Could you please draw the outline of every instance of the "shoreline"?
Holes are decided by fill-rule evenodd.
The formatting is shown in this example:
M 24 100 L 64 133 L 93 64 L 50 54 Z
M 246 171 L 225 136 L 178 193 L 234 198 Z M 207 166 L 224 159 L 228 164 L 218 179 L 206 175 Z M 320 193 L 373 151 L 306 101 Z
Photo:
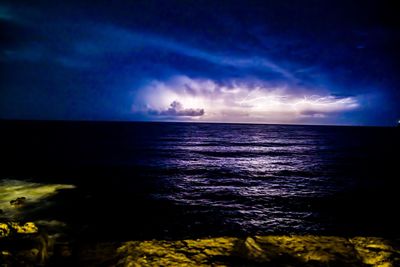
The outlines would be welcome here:
M 24 225 L 16 223 L 0 223 L 0 229 L 5 229 L 4 225 L 9 225 L 8 234 L 0 235 L 0 261 L 9 266 L 138 266 L 300 266 L 398 266 L 400 262 L 400 239 L 386 239 L 378 237 L 351 237 L 304 235 L 279 235 L 236 237 L 218 237 L 194 239 L 172 240 L 139 240 L 120 242 L 90 242 L 79 240 L 59 242 L 60 236 L 46 234 L 44 228 L 36 227 L 35 223 L 29 222 Z

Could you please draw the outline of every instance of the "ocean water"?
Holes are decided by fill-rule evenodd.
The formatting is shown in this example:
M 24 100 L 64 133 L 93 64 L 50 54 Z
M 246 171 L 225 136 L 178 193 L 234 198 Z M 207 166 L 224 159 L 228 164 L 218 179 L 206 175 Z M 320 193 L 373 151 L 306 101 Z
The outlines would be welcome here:
M 39 208 L 20 214 L 34 220 L 44 219 L 62 221 L 71 227 L 71 234 L 81 238 L 122 240 L 158 238 L 174 239 L 213 236 L 239 236 L 259 234 L 313 234 L 399 236 L 399 220 L 397 214 L 400 197 L 399 190 L 399 144 L 400 128 L 312 126 L 181 123 L 63 122 L 22 122 L 2 121 L 0 125 L 3 160 L 0 175 L 4 188 L 19 181 L 40 184 L 68 184 L 73 186 L 36 204 Z

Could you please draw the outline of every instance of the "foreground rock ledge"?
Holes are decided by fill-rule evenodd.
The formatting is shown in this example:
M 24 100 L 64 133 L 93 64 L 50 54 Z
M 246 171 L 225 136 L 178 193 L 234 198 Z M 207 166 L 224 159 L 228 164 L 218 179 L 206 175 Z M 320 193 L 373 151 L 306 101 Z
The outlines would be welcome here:
M 400 253 L 397 240 L 391 241 L 374 237 L 360 237 L 348 238 L 332 236 L 318 236 L 306 235 L 304 236 L 258 236 L 243 238 L 225 237 L 191 240 L 163 241 L 158 240 L 144 241 L 131 241 L 120 244 L 104 244 L 88 245 L 81 249 L 80 261 L 83 266 L 334 266 L 400 266 Z
M 23 224 L 11 222 L 0 224 L 0 263 L 6 266 L 42 266 L 49 265 L 57 266 L 72 256 L 75 260 L 69 264 L 81 266 L 383 266 L 388 267 L 400 266 L 400 259 L 399 240 L 390 240 L 374 237 L 357 237 L 349 238 L 333 236 L 298 235 L 286 236 L 257 236 L 244 238 L 228 237 L 168 241 L 164 240 L 130 241 L 122 243 L 100 243 L 84 244 L 75 250 L 75 255 L 59 255 L 51 253 L 53 244 L 49 243 L 45 234 L 40 232 L 34 223 L 30 222 Z

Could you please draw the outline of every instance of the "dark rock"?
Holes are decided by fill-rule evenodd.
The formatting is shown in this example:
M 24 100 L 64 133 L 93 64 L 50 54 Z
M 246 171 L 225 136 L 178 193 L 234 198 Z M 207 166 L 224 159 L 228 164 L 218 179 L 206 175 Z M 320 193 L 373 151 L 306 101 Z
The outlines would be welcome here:
M 14 222 L 5 222 L 0 224 L 0 262 L 5 263 L 5 266 L 34 266 L 43 265 L 48 260 L 49 240 L 47 234 L 43 232 L 39 232 L 34 223 L 30 222 L 21 225 L 21 224 Z
M 43 264 L 47 261 L 48 255 L 48 239 L 46 235 L 42 233 L 34 233 L 36 234 L 22 235 L 14 235 L 10 237 L 4 238 L 0 240 L 0 250 L 8 253 L 3 253 L 0 256 L 0 261 L 6 262 L 10 266 L 35 266 Z M 8 256 L 11 255 L 12 257 Z
M 20 197 L 14 200 L 11 200 L 10 203 L 12 206 L 20 206 L 24 204 L 26 200 L 26 197 Z

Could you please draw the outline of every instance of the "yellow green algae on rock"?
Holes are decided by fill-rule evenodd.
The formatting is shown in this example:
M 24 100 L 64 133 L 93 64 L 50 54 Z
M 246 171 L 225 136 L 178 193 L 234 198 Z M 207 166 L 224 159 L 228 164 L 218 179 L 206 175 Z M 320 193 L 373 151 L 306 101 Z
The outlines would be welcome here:
M 174 266 L 208 266 L 211 264 L 223 266 L 223 263 L 218 261 L 217 258 L 222 258 L 231 256 L 234 251 L 234 248 L 236 240 L 235 238 L 220 238 L 176 241 L 136 241 L 127 242 L 117 249 L 117 254 L 126 256 L 117 263 L 123 266 Z
M 82 264 L 86 266 L 209 266 L 301 266 L 355 266 L 359 267 L 366 266 L 392 267 L 400 266 L 400 253 L 398 245 L 380 238 L 368 237 L 359 237 L 349 238 L 333 236 L 295 235 L 293 236 L 256 236 L 244 238 L 226 237 L 200 239 L 167 241 L 163 240 L 131 241 L 120 244 L 114 244 L 107 246 L 100 246 L 82 251 Z
M 400 256 L 398 248 L 392 246 L 389 241 L 380 238 L 368 237 L 360 237 L 348 238 L 333 236 L 322 236 L 307 235 L 303 236 L 258 236 L 254 237 L 254 241 L 262 251 L 258 253 L 255 258 L 253 250 L 249 250 L 249 255 L 253 257 L 255 261 L 277 261 L 281 258 L 291 259 L 291 261 L 296 262 L 302 266 L 306 266 L 311 263 L 317 264 L 323 264 L 323 266 L 330 266 L 334 263 L 336 267 L 341 265 L 350 266 L 395 266 L 400 263 Z
M 39 232 L 38 227 L 32 222 L 23 223 L 11 222 L 0 223 L 0 260 L 1 266 L 41 266 L 47 262 L 48 254 L 48 240 L 46 235 Z
M 30 234 L 37 233 L 38 229 L 36 225 L 32 222 L 28 222 L 22 225 L 19 223 L 13 222 L 9 222 L 7 223 L 0 223 L 0 238 L 4 237 L 8 237 L 9 235 L 13 233 L 20 234 Z
M 400 249 L 398 246 L 396 251 L 392 243 L 382 238 L 370 237 L 355 237 L 350 240 L 358 254 L 364 263 L 373 266 L 389 267 L 390 266 L 400 266 Z
M 74 185 L 62 184 L 43 184 L 20 180 L 6 180 L 8 179 L 0 181 L 0 210 L 7 216 L 13 216 L 20 205 L 22 203 L 30 204 L 39 202 L 44 199 L 57 193 L 58 190 L 63 189 L 71 189 L 76 187 Z

